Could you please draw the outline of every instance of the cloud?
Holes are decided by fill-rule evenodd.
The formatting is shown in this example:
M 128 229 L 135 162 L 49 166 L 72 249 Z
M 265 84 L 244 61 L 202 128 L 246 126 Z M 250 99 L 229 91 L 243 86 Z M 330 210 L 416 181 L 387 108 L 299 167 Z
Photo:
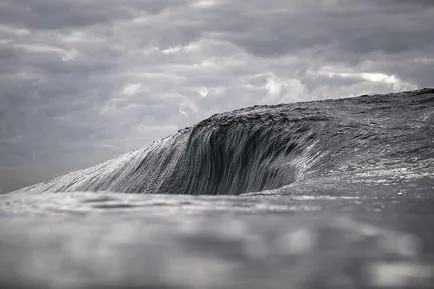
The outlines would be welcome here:
M 220 11 L 221 15 L 213 11 L 214 17 L 210 17 L 209 28 L 220 32 L 220 37 L 228 40 L 254 54 L 261 56 L 277 56 L 289 53 L 296 53 L 303 49 L 325 54 L 358 53 L 384 52 L 389 53 L 398 53 L 424 49 L 433 47 L 434 39 L 430 36 L 431 15 L 434 5 L 424 1 L 399 1 L 395 4 L 391 1 L 352 1 L 348 0 L 322 1 L 322 5 L 315 1 L 293 1 L 289 4 L 284 4 L 288 1 L 257 1 L 239 1 L 237 9 L 233 9 L 233 2 L 227 2 L 225 10 Z M 275 7 L 284 7 L 287 9 L 279 9 Z
M 256 104 L 290 102 L 403 90 L 433 85 L 434 38 L 430 38 L 434 5 L 433 1 L 375 0 L 360 1 L 352 0 L 238 0 L 201 1 L 197 0 L 121 0 L 108 3 L 104 0 L 5 0 L 0 2 L 0 157 L 0 183 L 3 190 L 11 189 L 105 160 L 132 149 L 142 147 L 153 141 L 215 113 Z
M 301 98 L 307 94 L 306 88 L 304 86 L 299 80 L 292 78 L 293 79 L 282 80 L 272 73 L 269 73 L 266 77 L 266 83 L 265 87 L 267 91 L 267 97 L 262 102 L 266 104 L 271 103 L 277 103 L 294 102 Z

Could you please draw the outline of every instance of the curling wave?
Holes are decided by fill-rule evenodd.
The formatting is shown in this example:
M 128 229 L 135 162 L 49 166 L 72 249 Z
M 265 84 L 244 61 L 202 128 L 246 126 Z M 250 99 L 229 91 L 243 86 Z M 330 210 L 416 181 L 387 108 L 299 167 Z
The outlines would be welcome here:
M 303 179 L 339 173 L 372 169 L 399 164 L 432 160 L 433 88 L 404 93 L 355 97 L 357 98 L 268 106 L 257 106 L 212 116 L 192 127 L 184 129 L 145 148 L 124 155 L 96 166 L 59 177 L 51 181 L 26 188 L 20 191 L 111 191 L 133 193 L 204 194 L 239 194 L 279 188 Z

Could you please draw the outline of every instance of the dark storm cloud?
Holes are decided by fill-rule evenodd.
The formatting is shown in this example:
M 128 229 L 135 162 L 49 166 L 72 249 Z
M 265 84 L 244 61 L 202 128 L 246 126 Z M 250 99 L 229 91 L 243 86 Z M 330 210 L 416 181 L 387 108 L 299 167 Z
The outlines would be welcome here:
M 433 85 L 434 39 L 431 32 L 433 25 L 434 1 L 375 0 L 337 0 L 266 0 L 204 0 L 123 0 L 108 2 L 104 0 L 2 0 L 0 6 L 0 190 L 7 190 L 107 159 L 129 150 L 140 147 L 214 113 L 260 103 L 268 104 L 402 90 Z
M 0 2 L 0 18 L 2 23 L 32 29 L 69 29 L 78 28 L 86 26 L 107 23 L 122 19 L 127 19 L 133 15 L 141 12 L 155 14 L 171 6 L 183 5 L 183 1 L 171 0 L 148 0 L 144 1 L 136 0 L 124 0 L 114 1 L 110 3 L 104 0 L 94 0 L 90 1 L 82 0 L 71 1 L 65 0 L 40 0 L 36 1 L 30 0 L 7 0 Z
M 433 21 L 433 2 L 421 1 L 322 1 L 323 5 L 319 5 L 318 1 L 307 1 L 291 2 L 292 7 L 285 9 L 266 9 L 276 4 L 284 8 L 287 1 L 237 1 L 238 5 L 237 9 L 233 9 L 233 5 L 230 1 L 217 13 L 213 11 L 207 22 L 208 28 L 222 33 L 221 37 L 241 46 L 249 52 L 263 57 L 276 56 L 308 49 L 328 53 L 332 51 L 339 53 L 351 52 L 360 54 L 373 52 L 396 53 L 432 48 L 434 40 L 431 36 Z

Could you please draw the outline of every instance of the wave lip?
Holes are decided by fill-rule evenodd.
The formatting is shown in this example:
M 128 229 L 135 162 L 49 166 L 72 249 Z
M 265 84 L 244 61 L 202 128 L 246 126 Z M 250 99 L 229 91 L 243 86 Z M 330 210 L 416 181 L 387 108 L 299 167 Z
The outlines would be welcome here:
M 113 191 L 129 193 L 143 193 L 232 195 L 279 188 L 308 177 L 314 177 L 344 170 L 349 171 L 364 167 L 376 160 L 383 165 L 397 158 L 401 160 L 416 156 L 425 160 L 431 158 L 429 151 L 430 138 L 426 127 L 432 127 L 432 107 L 434 90 L 427 89 L 404 93 L 356 97 L 357 98 L 268 106 L 257 106 L 215 115 L 189 128 L 184 129 L 145 148 L 124 155 L 96 166 L 59 177 L 49 182 L 32 186 L 19 191 Z

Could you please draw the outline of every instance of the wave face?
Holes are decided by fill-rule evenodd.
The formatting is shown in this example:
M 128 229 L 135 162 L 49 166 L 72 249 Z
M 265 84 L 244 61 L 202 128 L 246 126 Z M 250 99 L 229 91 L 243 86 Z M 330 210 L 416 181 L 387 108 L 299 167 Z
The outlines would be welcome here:
M 275 189 L 308 179 L 372 171 L 387 168 L 409 171 L 432 165 L 433 156 L 433 120 L 434 88 L 415 91 L 395 94 L 366 96 L 344 99 L 270 106 L 256 106 L 212 116 L 192 127 L 184 129 L 145 148 L 124 155 L 96 166 L 59 177 L 51 181 L 25 188 L 19 191 L 49 192 L 72 191 L 112 191 L 130 193 L 146 193 L 231 195 Z

